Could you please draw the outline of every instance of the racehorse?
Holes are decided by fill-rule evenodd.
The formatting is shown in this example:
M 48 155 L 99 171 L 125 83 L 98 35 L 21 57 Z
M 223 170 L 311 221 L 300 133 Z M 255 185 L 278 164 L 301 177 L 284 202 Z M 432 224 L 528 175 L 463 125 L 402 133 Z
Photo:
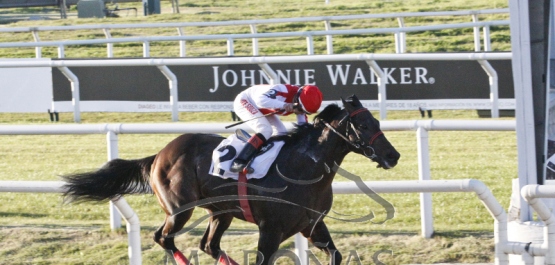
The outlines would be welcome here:
M 380 124 L 354 95 L 342 100 L 344 108 L 332 103 L 315 117 L 312 124 L 298 125 L 290 135 L 277 137 L 286 142 L 266 176 L 260 179 L 251 179 L 246 183 L 252 218 L 248 218 L 259 227 L 258 255 L 256 264 L 272 264 L 272 255 L 278 251 L 280 243 L 299 232 L 317 247 L 327 254 L 332 264 L 340 264 L 342 257 L 334 244 L 323 218 L 330 210 L 332 203 L 332 182 L 336 172 L 329 168 L 340 164 L 348 153 L 354 152 L 369 158 L 383 169 L 393 168 L 397 163 L 400 155 L 386 138 L 380 128 Z M 117 198 L 126 194 L 153 192 L 166 214 L 164 222 L 154 234 L 154 241 L 174 257 L 178 264 L 190 264 L 174 243 L 174 238 L 189 220 L 196 205 L 205 209 L 210 213 L 209 223 L 200 243 L 200 249 L 224 264 L 237 264 L 220 249 L 220 239 L 234 218 L 247 220 L 237 192 L 239 185 L 236 180 L 219 178 L 209 174 L 212 152 L 224 138 L 214 134 L 183 134 L 172 141 L 156 155 L 136 160 L 114 159 L 95 171 L 62 176 L 66 183 L 65 201 L 102 201 Z

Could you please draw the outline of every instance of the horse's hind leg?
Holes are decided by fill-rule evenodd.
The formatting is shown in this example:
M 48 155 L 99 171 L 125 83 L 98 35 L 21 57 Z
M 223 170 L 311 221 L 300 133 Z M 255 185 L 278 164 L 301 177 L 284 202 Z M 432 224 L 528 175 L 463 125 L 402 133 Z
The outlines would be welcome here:
M 200 244 L 199 248 L 206 253 L 212 256 L 213 258 L 218 260 L 220 264 L 225 265 L 237 265 L 239 264 L 226 255 L 224 251 L 222 253 L 220 245 L 221 239 L 224 233 L 228 229 L 234 217 L 230 214 L 218 214 L 210 217 L 208 226 L 204 234 Z M 212 213 L 211 211 L 208 212 Z
M 171 251 L 171 253 L 176 261 L 180 265 L 189 265 L 189 261 L 185 257 L 177 248 L 174 241 L 175 237 L 185 224 L 190 218 L 192 214 L 193 209 L 178 213 L 174 215 L 167 215 L 164 223 L 155 233 L 154 237 L 154 241 L 167 251 Z

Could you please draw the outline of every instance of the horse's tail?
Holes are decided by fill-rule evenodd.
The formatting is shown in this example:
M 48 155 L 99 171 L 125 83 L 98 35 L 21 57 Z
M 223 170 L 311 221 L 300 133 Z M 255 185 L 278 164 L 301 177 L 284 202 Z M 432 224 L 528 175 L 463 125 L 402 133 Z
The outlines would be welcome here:
M 115 159 L 108 162 L 99 169 L 95 171 L 66 175 L 62 177 L 66 184 L 62 187 L 66 190 L 63 195 L 66 202 L 83 201 L 103 201 L 117 198 L 125 194 L 144 193 L 151 193 L 152 191 L 149 184 L 150 170 L 156 155 L 141 159 L 133 160 Z

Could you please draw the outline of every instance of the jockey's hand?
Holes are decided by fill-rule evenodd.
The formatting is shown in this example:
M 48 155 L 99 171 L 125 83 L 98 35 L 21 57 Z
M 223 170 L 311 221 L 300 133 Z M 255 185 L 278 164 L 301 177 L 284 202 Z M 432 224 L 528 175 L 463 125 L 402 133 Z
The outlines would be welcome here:
M 294 110 L 294 113 L 298 115 L 307 114 L 300 108 L 296 107 Z
M 287 103 L 283 105 L 283 109 L 287 112 L 294 112 L 295 108 L 295 104 L 291 103 Z

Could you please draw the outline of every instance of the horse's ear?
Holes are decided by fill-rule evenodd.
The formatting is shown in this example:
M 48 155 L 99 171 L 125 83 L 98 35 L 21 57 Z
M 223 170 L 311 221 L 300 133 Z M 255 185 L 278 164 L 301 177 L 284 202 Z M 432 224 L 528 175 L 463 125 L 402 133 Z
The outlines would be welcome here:
M 353 107 L 359 108 L 363 107 L 360 101 L 356 95 L 354 94 L 348 99 L 350 99 L 352 103 L 351 103 Z
M 346 100 L 342 98 L 341 99 L 345 108 L 349 113 L 361 107 L 362 107 L 362 105 L 357 97 L 353 93 L 353 95 L 347 98 Z
M 345 99 L 342 98 L 344 97 L 340 97 L 341 100 L 344 107 L 347 105 L 347 101 L 346 103 Z

